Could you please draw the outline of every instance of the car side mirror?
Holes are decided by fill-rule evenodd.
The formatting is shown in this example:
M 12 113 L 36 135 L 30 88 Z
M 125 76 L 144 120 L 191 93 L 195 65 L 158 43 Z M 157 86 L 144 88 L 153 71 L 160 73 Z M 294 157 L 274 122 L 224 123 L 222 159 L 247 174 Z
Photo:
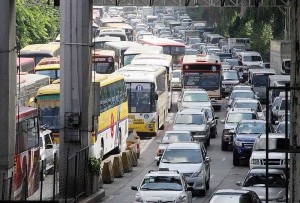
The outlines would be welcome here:
M 161 140 L 158 140 L 156 141 L 158 145 L 159 144 L 161 143 Z
M 241 186 L 242 186 L 242 182 L 241 181 L 237 181 L 236 184 L 236 185 Z
M 47 144 L 46 147 L 46 149 L 52 149 L 53 148 L 53 144 Z
M 137 191 L 137 189 L 138 191 L 137 186 L 131 186 L 131 190 L 133 190 Z
M 205 160 L 205 162 L 211 162 L 211 158 L 210 157 L 206 157 Z
M 279 123 L 279 121 L 275 121 L 275 124 L 278 125 Z
M 225 122 L 225 120 L 221 120 L 220 122 L 224 124 Z

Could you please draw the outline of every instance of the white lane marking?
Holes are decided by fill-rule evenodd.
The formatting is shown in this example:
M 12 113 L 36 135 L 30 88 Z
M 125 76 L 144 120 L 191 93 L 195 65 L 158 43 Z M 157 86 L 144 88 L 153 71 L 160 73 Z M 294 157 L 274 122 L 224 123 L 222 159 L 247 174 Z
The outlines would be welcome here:
M 223 157 L 222 161 L 225 161 L 226 159 L 227 158 Z
M 140 146 L 141 147 L 140 154 L 143 154 L 144 152 L 149 146 L 152 142 L 154 138 L 151 138 L 151 140 L 145 140 L 145 142 L 141 143 Z

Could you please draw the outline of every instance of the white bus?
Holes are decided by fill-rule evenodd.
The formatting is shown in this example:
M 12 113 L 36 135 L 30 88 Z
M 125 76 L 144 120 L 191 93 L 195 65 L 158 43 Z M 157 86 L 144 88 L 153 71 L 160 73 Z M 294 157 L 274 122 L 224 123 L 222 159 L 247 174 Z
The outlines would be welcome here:
M 131 64 L 136 65 L 157 65 L 165 67 L 167 72 L 167 81 L 169 95 L 168 104 L 168 109 L 171 109 L 172 101 L 172 92 L 171 83 L 173 72 L 173 68 L 172 57 L 171 55 L 161 54 L 141 54 L 136 56 L 135 56 L 131 62 Z
M 118 65 L 117 69 L 123 67 L 124 65 L 124 54 L 127 49 L 133 46 L 142 46 L 142 45 L 136 42 L 128 41 L 120 41 L 116 42 L 106 42 L 104 45 L 103 49 L 107 50 L 111 50 L 115 51 L 115 63 L 116 61 Z
M 167 73 L 165 67 L 152 65 L 128 65 L 116 71 L 114 74 L 119 74 L 123 76 L 126 84 L 127 89 L 128 101 L 129 123 L 129 131 L 133 131 L 134 129 L 139 133 L 146 133 L 157 134 L 158 130 L 164 128 L 164 122 L 168 112 L 168 96 L 167 77 Z
M 98 35 L 98 37 L 110 36 L 111 37 L 120 37 L 121 41 L 128 41 L 128 40 L 125 30 L 121 28 L 102 27 L 100 27 L 96 33 L 96 37 Z M 99 36 L 98 33 L 98 31 L 99 32 Z
M 127 49 L 124 53 L 124 65 L 128 65 L 131 64 L 132 59 L 136 56 L 140 54 L 148 53 L 149 54 L 163 54 L 163 48 L 160 46 L 152 46 L 148 45 L 150 46 L 133 46 Z

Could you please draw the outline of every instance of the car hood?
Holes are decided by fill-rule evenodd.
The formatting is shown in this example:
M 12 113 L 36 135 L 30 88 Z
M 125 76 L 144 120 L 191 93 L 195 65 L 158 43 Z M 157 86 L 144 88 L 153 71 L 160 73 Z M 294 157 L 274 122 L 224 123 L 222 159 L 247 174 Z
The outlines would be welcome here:
M 173 77 L 171 81 L 171 83 L 176 83 L 180 82 L 180 79 L 179 78 L 175 78 Z
M 270 187 L 268 188 L 269 200 L 273 200 L 283 198 L 286 196 L 285 193 L 285 188 L 278 188 Z M 264 187 L 242 187 L 242 189 L 254 191 L 258 195 L 261 200 L 266 200 L 266 188 Z
M 235 129 L 238 123 L 225 123 L 224 128 L 225 129 Z
M 137 195 L 141 195 L 144 200 L 148 201 L 152 201 L 157 202 L 159 200 L 161 200 L 162 202 L 173 201 L 174 201 L 184 192 L 180 191 L 139 191 L 139 194 Z
M 173 129 L 174 130 L 185 130 L 185 131 L 187 130 L 192 132 L 199 131 L 204 131 L 205 129 L 205 125 L 200 125 L 192 124 L 188 125 L 190 124 L 174 124 Z
M 285 159 L 285 153 L 277 152 L 270 152 L 269 155 L 269 159 Z M 266 155 L 266 151 L 253 151 L 251 157 L 257 159 L 265 159 Z M 288 157 L 290 157 L 289 155 L 288 153 Z
M 202 163 L 190 164 L 192 163 L 166 163 L 160 162 L 159 168 L 168 168 L 170 170 L 176 170 L 180 173 L 193 173 L 200 169 L 202 165 Z
M 194 108 L 209 107 L 211 106 L 211 102 L 182 102 L 181 104 L 182 108 Z
M 236 136 L 236 140 L 239 141 L 248 142 L 252 142 L 254 143 L 256 138 L 261 134 L 237 134 Z

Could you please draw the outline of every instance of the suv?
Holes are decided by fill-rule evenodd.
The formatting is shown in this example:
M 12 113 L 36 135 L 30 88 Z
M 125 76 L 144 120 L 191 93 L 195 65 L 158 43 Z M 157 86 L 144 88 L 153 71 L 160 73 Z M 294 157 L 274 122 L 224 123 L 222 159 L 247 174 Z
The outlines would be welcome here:
M 195 140 L 196 140 L 204 142 L 205 146 L 209 146 L 210 144 L 210 127 L 208 121 L 209 118 L 208 113 L 206 110 L 202 109 L 186 108 L 188 109 L 182 109 L 178 111 L 175 117 L 174 121 L 173 130 L 185 130 L 183 131 L 189 130 L 192 134 Z
M 234 86 L 239 84 L 239 78 L 238 74 L 236 70 L 229 70 L 227 71 L 222 71 L 222 95 L 224 96 L 231 93 L 233 89 Z
M 238 167 L 240 159 L 249 159 L 251 155 L 253 146 L 254 143 L 256 138 L 261 134 L 266 132 L 266 121 L 260 120 L 241 120 L 238 124 L 233 135 L 233 165 Z M 273 129 L 272 125 L 269 124 L 269 133 L 273 133 L 274 129 Z
M 206 90 L 202 89 L 183 89 L 181 95 L 179 96 L 178 103 L 178 109 L 187 108 L 197 108 L 206 106 L 210 106 L 212 105 L 210 99 Z
M 224 120 L 220 120 L 222 121 L 220 122 L 225 124 L 224 127 L 222 134 L 222 151 L 228 150 L 229 145 L 232 145 L 233 141 L 233 136 L 234 130 L 239 122 L 242 120 L 254 120 L 252 119 L 258 120 L 258 115 L 256 111 L 252 109 L 248 108 L 237 108 L 239 109 L 232 108 L 227 112 L 226 119 Z
M 54 141 L 52 135 L 52 131 L 46 129 L 42 127 L 40 129 L 40 155 L 41 165 L 43 160 L 44 161 L 43 168 L 45 174 L 51 167 L 53 167 L 55 154 L 56 152 L 58 156 L 58 146 Z M 58 160 L 58 157 L 57 158 Z
M 283 152 L 279 152 L 285 150 L 285 143 L 290 141 L 285 139 L 285 134 L 271 133 L 270 133 L 268 138 L 269 142 L 269 150 L 273 152 L 269 152 L 268 159 L 269 167 L 272 168 L 285 169 L 286 164 L 285 153 Z M 255 168 L 265 168 L 266 166 L 266 134 L 262 134 L 257 138 L 254 144 L 252 154 L 249 161 L 249 165 L 250 169 Z M 289 154 L 288 154 L 288 159 L 291 159 Z M 277 149 L 278 151 L 277 153 L 276 151 Z M 289 160 L 288 161 L 288 165 L 289 164 Z
M 192 203 L 192 194 L 190 190 L 193 189 L 188 186 L 182 174 L 177 171 L 171 171 L 164 169 L 160 171 L 149 171 L 145 176 L 139 188 L 136 186 L 132 186 L 131 189 L 138 191 L 135 197 L 135 202 L 183 202 Z
M 265 109 L 263 109 L 261 104 L 259 100 L 255 99 L 248 99 L 242 98 L 238 98 L 234 100 L 231 106 L 236 109 L 239 108 L 251 108 L 256 110 L 258 115 L 259 119 L 264 120 L 265 120 Z
M 210 163 L 211 159 L 207 156 L 207 152 L 205 146 L 201 143 L 171 143 L 166 149 L 160 161 L 159 168 L 168 168 L 171 170 L 178 170 L 182 174 L 183 174 L 189 186 L 192 186 L 194 191 L 198 191 L 200 195 L 205 195 L 207 190 L 210 184 Z

